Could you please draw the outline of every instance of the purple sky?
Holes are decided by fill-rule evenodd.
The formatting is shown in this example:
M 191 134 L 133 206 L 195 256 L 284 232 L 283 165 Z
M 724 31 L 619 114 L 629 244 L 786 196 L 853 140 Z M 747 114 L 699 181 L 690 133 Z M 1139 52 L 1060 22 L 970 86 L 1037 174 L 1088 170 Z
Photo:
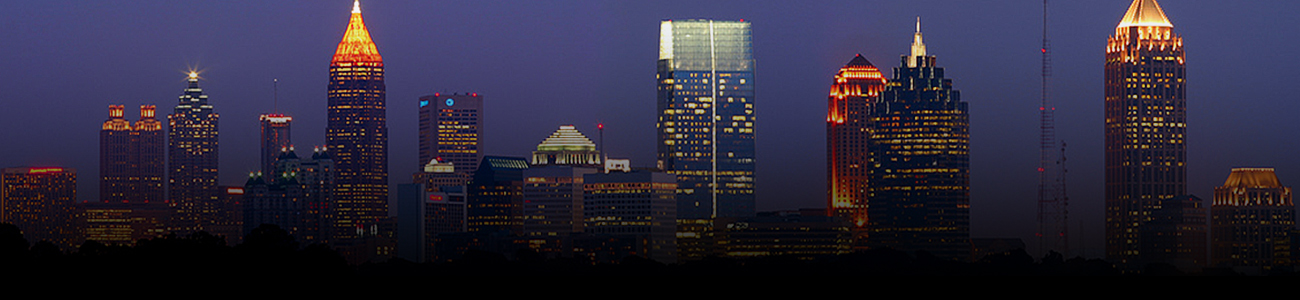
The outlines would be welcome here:
M 573 124 L 594 140 L 596 122 L 606 122 L 606 153 L 632 159 L 635 166 L 653 164 L 655 80 L 658 22 L 664 19 L 744 19 L 752 22 L 757 94 L 758 208 L 764 210 L 825 206 L 825 130 L 826 97 L 834 72 L 860 52 L 889 75 L 910 43 L 914 18 L 921 16 L 927 47 L 971 107 L 972 237 L 1021 237 L 1031 244 L 1035 214 L 1041 3 L 1036 1 L 700 1 L 436 1 L 367 0 L 362 3 L 366 23 L 386 62 L 392 183 L 405 183 L 416 169 L 416 97 L 437 92 L 476 92 L 485 96 L 487 154 L 525 156 L 559 124 Z M 97 199 L 98 131 L 110 104 L 157 104 L 161 115 L 169 114 L 184 86 L 184 72 L 193 66 L 202 71 L 202 85 L 221 118 L 221 185 L 242 184 L 248 171 L 257 168 L 258 114 L 272 111 L 272 79 L 279 78 L 279 110 L 295 117 L 293 137 L 300 150 L 323 143 L 328 62 L 347 24 L 352 1 L 51 1 L 8 1 L 0 11 L 0 124 L 0 166 L 53 165 L 78 168 L 81 200 Z M 1233 166 L 1274 166 L 1285 185 L 1300 182 L 1293 112 L 1300 111 L 1294 73 L 1300 66 L 1296 55 L 1299 1 L 1224 2 L 1163 0 L 1161 4 L 1185 42 L 1188 59 L 1189 192 L 1208 200 Z M 1104 43 L 1129 4 L 1128 0 L 1053 2 L 1054 99 L 1058 104 L 1059 137 L 1069 143 L 1072 243 L 1099 257 L 1102 245 L 1102 92 Z

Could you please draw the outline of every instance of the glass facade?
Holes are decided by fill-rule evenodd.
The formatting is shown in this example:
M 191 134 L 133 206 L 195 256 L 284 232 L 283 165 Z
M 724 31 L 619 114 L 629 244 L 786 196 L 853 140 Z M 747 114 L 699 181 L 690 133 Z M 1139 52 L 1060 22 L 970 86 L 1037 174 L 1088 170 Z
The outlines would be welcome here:
M 657 160 L 659 168 L 678 177 L 678 219 L 694 219 L 721 217 L 745 217 L 754 215 L 754 64 L 751 45 L 750 23 L 744 21 L 668 20 L 661 23 L 660 55 L 658 63 L 657 140 Z
M 951 259 L 968 259 L 971 251 L 969 240 L 969 137 L 969 115 L 967 103 L 960 100 L 960 93 L 952 88 L 952 81 L 944 77 L 944 69 L 936 66 L 936 57 L 927 55 L 918 27 L 911 55 L 903 55 L 901 66 L 893 69 L 894 74 L 878 101 L 871 105 L 871 153 L 873 165 L 869 178 L 871 190 L 868 212 L 869 244 L 906 251 L 925 250 L 939 257 Z

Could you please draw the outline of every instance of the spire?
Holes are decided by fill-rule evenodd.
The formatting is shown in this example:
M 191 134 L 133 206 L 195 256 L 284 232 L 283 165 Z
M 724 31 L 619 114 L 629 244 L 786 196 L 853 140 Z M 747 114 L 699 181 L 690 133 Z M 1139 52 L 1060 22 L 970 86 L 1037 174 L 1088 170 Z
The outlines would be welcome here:
M 331 63 L 352 63 L 363 62 L 382 63 L 382 59 L 365 26 L 362 17 L 359 5 L 359 1 L 354 1 L 354 5 L 351 17 L 344 36 L 337 49 Z
M 1134 0 L 1116 28 L 1145 26 L 1168 27 L 1173 27 L 1159 5 L 1155 0 Z
M 858 54 L 845 66 L 868 67 L 875 67 L 872 63 L 860 54 Z
M 914 35 L 914 39 L 913 43 L 911 47 L 911 54 L 908 60 L 908 67 L 914 68 L 917 67 L 917 62 L 919 57 L 926 57 L 926 49 L 922 37 L 920 21 L 920 17 L 918 15 L 916 22 L 916 30 Z

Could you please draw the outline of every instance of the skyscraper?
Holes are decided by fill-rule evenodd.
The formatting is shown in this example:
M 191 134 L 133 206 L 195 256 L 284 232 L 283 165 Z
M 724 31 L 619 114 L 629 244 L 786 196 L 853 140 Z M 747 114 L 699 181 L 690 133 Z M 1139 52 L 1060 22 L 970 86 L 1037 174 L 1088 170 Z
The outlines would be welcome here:
M 0 223 L 9 223 L 19 227 L 26 239 L 34 244 L 38 241 L 48 241 L 66 250 L 72 249 L 81 244 L 83 226 L 76 223 L 74 202 L 76 201 L 76 173 L 75 169 L 54 167 L 28 168 L 6 168 L 0 171 Z
M 260 116 L 261 132 L 261 171 L 266 178 L 270 179 L 268 183 L 274 182 L 278 175 L 275 169 L 276 159 L 292 145 L 290 131 L 291 127 L 292 117 L 280 114 L 263 114 Z
M 338 241 L 361 237 L 363 232 L 377 232 L 379 223 L 386 218 L 388 209 L 387 136 L 385 99 L 384 70 L 382 59 L 363 22 L 359 2 L 354 2 L 351 18 L 342 40 L 338 46 L 330 64 L 330 79 L 328 87 L 328 117 L 326 141 L 337 170 L 333 210 L 335 226 L 334 233 Z
M 859 53 L 835 75 L 828 102 L 827 131 L 827 167 L 828 175 L 827 204 L 829 214 L 851 222 L 857 228 L 863 228 L 867 222 L 867 210 L 869 186 L 868 178 L 870 169 L 869 145 L 871 134 L 869 111 L 871 104 L 877 101 L 887 82 L 879 70 Z
M 657 115 L 657 160 L 659 168 L 677 176 L 678 182 L 678 219 L 702 219 L 718 217 L 740 217 L 753 216 L 755 211 L 754 182 L 754 60 L 752 56 L 750 23 L 742 21 L 686 20 L 662 20 L 657 74 L 658 88 Z
M 217 195 L 218 161 L 218 114 L 214 112 L 212 105 L 208 103 L 208 97 L 198 85 L 198 74 L 191 71 L 187 80 L 188 84 L 172 114 L 168 116 L 169 123 L 168 136 L 169 200 L 176 211 L 170 226 L 170 230 L 185 233 L 205 230 L 205 216 L 213 213 Z
M 925 250 L 943 258 L 966 259 L 970 256 L 969 231 L 969 114 L 966 102 L 961 101 L 959 91 L 953 90 L 951 79 L 944 78 L 944 69 L 936 66 L 936 56 L 927 55 L 918 20 L 910 55 L 904 55 L 878 101 L 871 105 L 871 159 L 873 164 L 869 181 L 871 193 L 868 211 L 869 243 L 876 246 L 884 246 L 906 251 Z
M 1144 223 L 1149 222 L 1162 200 L 1186 193 L 1186 157 L 1185 153 L 1186 111 L 1184 77 L 1184 56 L 1182 38 L 1172 32 L 1173 27 L 1155 0 L 1134 0 L 1107 42 L 1105 68 L 1105 178 L 1106 257 L 1123 264 L 1140 263 L 1136 260 L 1142 256 Z
M 434 93 L 436 94 L 419 97 L 419 112 L 420 116 L 419 141 L 420 145 L 418 165 L 422 166 L 435 159 L 442 163 L 451 163 L 455 170 L 468 181 L 484 155 L 483 146 L 483 97 L 476 93 L 456 94 L 449 95 Z
M 1212 261 L 1215 267 L 1251 267 L 1265 269 L 1287 265 L 1282 261 L 1290 256 L 1278 251 L 1287 247 L 1277 247 L 1290 242 L 1288 234 L 1295 230 L 1296 218 L 1291 188 L 1282 185 L 1274 172 L 1273 168 L 1233 168 L 1223 186 L 1215 188 L 1215 194 L 1211 212 Z
M 140 119 L 132 125 L 124 116 L 124 105 L 110 105 L 110 117 L 103 125 L 101 130 L 100 159 L 100 202 L 125 203 L 163 203 L 165 198 L 163 186 L 163 180 L 166 175 L 165 141 L 161 124 L 155 117 L 155 105 L 142 105 L 140 109 Z

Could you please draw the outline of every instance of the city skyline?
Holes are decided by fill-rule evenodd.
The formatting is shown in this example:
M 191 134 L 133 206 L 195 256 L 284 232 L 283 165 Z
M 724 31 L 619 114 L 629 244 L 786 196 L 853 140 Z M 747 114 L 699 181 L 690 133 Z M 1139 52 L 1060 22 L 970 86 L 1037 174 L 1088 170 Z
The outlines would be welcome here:
M 1033 227 L 1033 186 L 1016 183 L 1033 181 L 1035 161 L 1012 158 L 1033 156 L 1036 132 L 1036 88 L 1015 88 L 1020 81 L 1033 81 L 1037 73 L 1037 30 L 1013 39 L 997 31 L 1017 32 L 1013 25 L 1037 29 L 1039 8 L 1033 2 L 1021 5 L 948 3 L 944 9 L 931 11 L 871 6 L 872 18 L 846 26 L 829 21 L 803 22 L 798 31 L 776 28 L 800 23 L 793 17 L 779 17 L 770 12 L 781 5 L 761 5 L 734 12 L 722 11 L 723 4 L 706 3 L 700 12 L 611 5 L 575 9 L 580 12 L 607 12 L 617 19 L 612 29 L 567 33 L 525 31 L 525 37 L 483 38 L 483 52 L 497 55 L 490 60 L 547 59 L 567 48 L 544 43 L 544 36 L 570 42 L 627 34 L 584 53 L 603 63 L 560 70 L 558 87 L 615 74 L 612 79 L 594 79 L 583 86 L 595 86 L 591 96 L 551 88 L 537 94 L 535 83 L 520 84 L 531 93 L 487 89 L 489 81 L 467 67 L 481 64 L 489 74 L 505 67 L 467 58 L 470 49 L 418 47 L 404 40 L 420 37 L 397 29 L 404 27 L 433 28 L 449 37 L 472 40 L 469 32 L 486 29 L 508 30 L 509 26 L 458 25 L 460 17 L 416 27 L 398 13 L 406 5 L 367 1 L 367 19 L 390 58 L 412 61 L 427 55 L 429 61 L 389 70 L 389 80 L 402 77 L 389 96 L 392 122 L 391 182 L 403 182 L 417 167 L 404 165 L 414 154 L 413 103 L 419 95 L 448 91 L 477 90 L 499 103 L 489 103 L 488 155 L 523 156 L 556 125 L 574 123 L 580 131 L 593 132 L 596 121 L 605 121 L 609 156 L 632 158 L 633 166 L 647 166 L 654 156 L 643 102 L 650 102 L 646 70 L 655 54 L 644 52 L 646 36 L 655 36 L 655 23 L 666 18 L 746 19 L 755 22 L 755 57 L 762 65 L 760 98 L 768 99 L 758 109 L 758 210 L 825 206 L 823 177 L 824 151 L 821 138 L 825 82 L 845 58 L 859 52 L 872 61 L 888 61 L 905 51 L 912 19 L 918 14 L 927 20 L 927 36 L 956 80 L 975 109 L 972 114 L 972 236 L 1029 236 L 1015 227 Z M 99 96 L 71 100 L 86 108 L 59 106 L 74 117 L 67 128 L 52 127 L 47 131 L 6 133 L 4 140 L 43 141 L 26 148 L 5 148 L 3 166 L 56 165 L 81 169 L 80 200 L 94 200 L 95 156 L 80 149 L 93 149 L 94 135 L 105 105 L 119 103 L 168 105 L 185 64 L 200 64 L 206 92 L 213 93 L 223 117 L 221 185 L 238 184 L 246 171 L 256 170 L 256 114 L 269 110 L 272 78 L 281 79 L 282 109 L 294 116 L 300 148 L 322 144 L 324 69 L 318 66 L 330 47 L 315 42 L 292 45 L 294 55 L 315 63 L 296 68 L 296 58 L 277 52 L 278 43 L 241 43 L 230 38 L 250 34 L 250 42 L 296 32 L 337 43 L 344 3 L 303 9 L 291 4 L 267 4 L 265 11 L 231 4 L 171 4 L 158 6 L 181 11 L 212 12 L 211 17 L 198 16 L 197 23 L 229 24 L 233 13 L 255 10 L 258 17 L 297 13 L 314 22 L 300 26 L 288 26 L 265 33 L 232 33 L 267 20 L 250 20 L 235 26 L 203 27 L 199 45 L 234 44 L 268 54 L 243 62 L 211 49 L 164 45 L 122 58 L 135 62 L 150 62 L 118 75 L 102 69 L 120 69 L 118 62 L 70 61 L 83 66 Z M 1069 143 L 1072 222 L 1083 221 L 1081 236 L 1094 257 L 1100 240 L 1100 194 L 1088 191 L 1100 188 L 1101 59 L 1096 44 L 1112 31 L 1128 0 L 1103 3 L 1054 3 L 1052 10 L 1056 69 L 1054 79 L 1062 139 Z M 1281 152 L 1295 144 L 1241 131 L 1295 132 L 1295 125 L 1284 123 L 1280 113 L 1290 110 L 1288 85 L 1278 89 L 1230 89 L 1204 85 L 1189 94 L 1189 132 L 1189 192 L 1206 199 L 1222 179 L 1221 171 L 1233 166 L 1273 166 L 1284 181 L 1297 175 L 1296 160 Z M 1232 29 L 1272 30 L 1296 27 L 1275 13 L 1291 2 L 1261 7 L 1170 2 L 1161 4 L 1186 37 L 1198 36 L 1188 80 L 1208 83 L 1213 74 L 1226 74 L 1229 81 L 1295 64 L 1294 58 L 1249 50 L 1269 47 L 1269 42 L 1231 34 Z M 4 116 L 8 125 L 27 124 L 60 100 L 33 88 L 72 77 L 66 63 L 53 63 L 47 68 L 32 68 L 19 59 L 1 66 L 35 76 L 5 82 L 3 100 L 14 105 Z M 22 50 L 81 44 L 43 35 L 37 41 L 25 31 L 0 31 L 0 35 L 22 42 L 1 50 L 38 63 L 44 57 Z M 592 109 L 529 118 L 526 126 L 510 126 L 501 120 L 525 120 L 519 114 L 539 110 L 528 102 L 561 102 Z M 113 30 L 161 28 L 158 17 L 145 15 L 132 22 L 107 22 Z M 50 22 L 69 16 L 115 12 L 123 8 L 90 5 L 59 12 Z M 962 8 L 1009 16 L 965 28 L 958 22 L 973 21 Z M 835 17 L 834 2 L 789 11 L 799 17 L 812 11 Z M 529 55 L 506 52 L 503 41 L 537 43 Z M 21 4 L 16 11 L 40 16 L 54 14 L 45 4 Z M 804 53 L 778 48 L 776 42 L 813 42 Z M 1265 16 L 1229 22 L 1210 16 L 1235 13 Z M 445 64 L 464 80 L 433 71 L 434 62 Z M 512 9 L 525 23 L 549 19 Z M 629 64 L 616 54 L 624 42 L 631 43 Z M 184 44 L 187 40 L 154 31 L 159 40 Z M 1239 63 L 1247 57 L 1271 62 L 1275 67 Z M 1284 83 L 1287 76 L 1251 77 L 1266 80 L 1261 84 Z M 611 99 L 639 103 L 633 108 L 599 102 Z M 122 51 L 112 43 L 100 49 L 110 56 Z M 22 24 L 31 20 L 4 13 L 7 21 Z M 1263 150 L 1230 148 L 1218 144 L 1247 144 Z M 540 12 L 555 12 L 575 5 L 560 4 Z M 533 68 L 512 63 L 522 74 L 535 72 Z M 1249 159 L 1216 159 L 1228 153 Z M 808 34 L 808 38 L 791 38 L 790 31 Z M 118 85 L 110 76 L 133 81 Z M 653 17 L 630 12 L 644 8 Z M 808 84 L 784 78 L 807 77 Z M 1259 34 L 1286 37 L 1294 33 Z M 1272 27 L 1257 22 L 1283 22 Z M 1210 43 L 1239 46 L 1215 48 Z M 134 39 L 150 41 L 150 33 Z M 53 27 L 54 34 L 71 28 Z M 230 51 L 236 57 L 250 52 Z

